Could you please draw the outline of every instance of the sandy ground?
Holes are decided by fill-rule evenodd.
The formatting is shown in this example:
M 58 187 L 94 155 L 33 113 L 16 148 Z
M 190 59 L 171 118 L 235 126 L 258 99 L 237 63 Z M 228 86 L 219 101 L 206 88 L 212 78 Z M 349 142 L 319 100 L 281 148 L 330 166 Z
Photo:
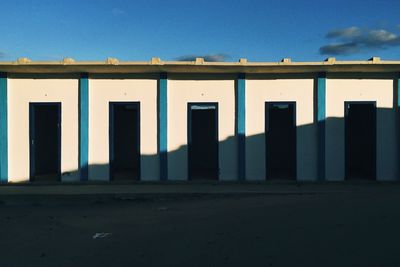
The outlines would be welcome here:
M 285 185 L 282 191 L 278 185 L 274 195 L 274 184 L 264 193 L 197 194 L 141 195 L 134 194 L 78 195 L 0 195 L 0 267 L 17 266 L 160 266 L 400 266 L 400 188 L 399 184 L 375 185 L 368 184 L 355 186 L 343 185 L 337 187 L 330 185 L 311 186 L 302 190 L 295 185 Z

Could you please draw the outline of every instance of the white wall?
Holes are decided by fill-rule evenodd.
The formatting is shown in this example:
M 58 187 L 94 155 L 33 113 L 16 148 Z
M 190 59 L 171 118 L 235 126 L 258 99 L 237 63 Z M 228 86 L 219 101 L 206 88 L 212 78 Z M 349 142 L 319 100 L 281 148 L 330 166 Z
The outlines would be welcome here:
M 109 102 L 140 102 L 140 139 L 141 161 L 141 180 L 146 181 L 159 180 L 159 161 L 157 153 L 157 79 L 123 79 L 95 78 L 89 80 L 89 180 L 109 180 Z
M 338 79 L 327 79 L 326 90 L 326 115 L 327 119 L 326 126 L 326 180 L 344 180 L 345 176 L 345 161 L 344 157 L 345 153 L 344 120 L 344 101 L 376 101 L 377 113 L 377 180 L 397 180 L 398 164 L 396 126 L 395 112 L 393 108 L 393 79 Z
M 8 80 L 8 144 L 9 182 L 29 181 L 29 102 L 62 102 L 62 138 L 61 165 L 63 181 L 79 181 L 78 162 L 78 78 L 71 76 L 38 78 L 13 75 Z M 297 149 L 297 180 L 317 180 L 317 127 L 314 120 L 313 78 L 299 78 L 293 79 L 247 78 L 246 83 L 246 180 L 265 180 L 265 101 L 296 101 Z M 344 101 L 376 101 L 378 110 L 377 115 L 377 180 L 396 180 L 399 171 L 398 164 L 396 116 L 393 106 L 393 79 L 385 77 L 360 79 L 328 77 L 326 91 L 326 180 L 344 180 Z M 141 179 L 146 181 L 159 180 L 159 159 L 157 153 L 157 77 L 114 79 L 96 76 L 89 79 L 89 180 L 109 180 L 109 109 L 109 101 L 122 102 L 137 101 L 141 102 Z M 168 81 L 168 174 L 170 180 L 187 180 L 187 102 L 219 102 L 219 152 L 220 180 L 237 180 L 237 141 L 235 135 L 235 82 L 233 78 L 215 79 L 189 79 L 172 75 Z
M 30 172 L 29 159 L 29 102 L 61 102 L 61 161 L 62 181 L 75 181 L 79 180 L 78 165 L 78 79 L 74 78 L 66 79 L 40 79 L 12 77 L 8 79 L 8 144 L 9 182 L 16 182 L 29 181 Z
M 218 102 L 218 126 L 219 154 L 220 180 L 237 180 L 237 144 L 235 136 L 235 83 L 234 79 L 220 80 L 190 80 L 168 79 L 168 178 L 171 180 L 188 180 L 187 155 L 187 102 Z
M 296 101 L 297 146 L 297 180 L 317 180 L 317 136 L 316 125 L 314 125 L 314 114 L 313 79 L 246 79 L 246 180 L 265 180 L 266 175 L 265 160 L 266 153 L 265 148 L 265 102 L 276 101 Z

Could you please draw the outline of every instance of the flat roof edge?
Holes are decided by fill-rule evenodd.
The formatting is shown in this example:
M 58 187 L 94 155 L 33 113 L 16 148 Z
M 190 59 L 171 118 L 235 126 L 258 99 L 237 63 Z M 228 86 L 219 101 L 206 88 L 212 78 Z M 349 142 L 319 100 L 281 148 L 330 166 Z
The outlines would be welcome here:
M 242 59 L 238 62 L 207 62 L 199 60 L 193 61 L 164 61 L 152 59 L 152 61 L 130 62 L 131 61 L 121 62 L 116 59 L 109 59 L 105 62 L 95 61 L 86 61 L 78 62 L 71 59 L 58 62 L 52 61 L 32 61 L 25 58 L 14 62 L 0 62 L 0 72 L 13 73 L 155 73 L 159 72 L 176 73 L 247 73 L 251 74 L 264 73 L 299 73 L 322 72 L 400 72 L 400 61 L 384 61 L 374 58 L 367 61 L 338 61 L 331 59 L 320 62 L 293 62 L 287 59 L 280 62 L 250 62 Z

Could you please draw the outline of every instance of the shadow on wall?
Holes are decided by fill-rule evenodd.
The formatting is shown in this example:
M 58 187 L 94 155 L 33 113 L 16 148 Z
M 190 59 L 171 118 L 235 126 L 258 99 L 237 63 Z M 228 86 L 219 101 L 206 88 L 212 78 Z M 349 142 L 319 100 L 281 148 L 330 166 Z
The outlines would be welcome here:
M 325 143 L 325 179 L 331 181 L 353 178 L 377 179 L 382 181 L 398 180 L 399 145 L 398 136 L 399 134 L 397 108 L 375 108 L 372 113 L 367 109 L 359 106 L 350 106 L 347 112 L 347 118 L 329 118 L 322 122 L 293 127 L 295 139 L 293 145 L 289 139 L 290 135 L 278 131 L 290 130 L 281 117 L 281 126 L 278 119 L 276 125 L 270 125 L 269 132 L 245 137 L 246 163 L 246 180 L 253 181 L 262 181 L 266 179 L 296 179 L 300 181 L 315 181 L 323 179 L 323 174 L 318 174 L 318 162 L 323 160 L 323 151 L 319 145 Z M 203 151 L 200 155 L 204 160 L 195 164 L 188 162 L 189 146 L 183 144 L 178 149 L 168 152 L 168 180 L 186 180 L 190 167 L 206 170 L 203 174 L 199 170 L 197 178 L 215 178 L 210 175 L 213 170 L 208 170 L 206 166 L 214 166 L 210 160 L 210 155 Z M 232 136 L 218 143 L 217 177 L 222 181 L 233 181 L 238 179 L 238 145 L 239 141 L 237 136 Z M 158 165 L 158 155 L 142 155 L 140 159 L 141 163 L 141 181 L 159 181 L 159 177 L 148 177 L 145 170 Z M 101 181 L 106 179 L 97 179 L 97 173 L 109 178 L 109 164 L 89 165 L 89 174 L 90 180 Z M 79 170 L 62 173 L 62 182 L 75 181 L 79 175 Z M 325 137 L 319 137 L 318 132 L 324 126 L 326 130 Z M 346 114 L 345 105 L 342 106 Z

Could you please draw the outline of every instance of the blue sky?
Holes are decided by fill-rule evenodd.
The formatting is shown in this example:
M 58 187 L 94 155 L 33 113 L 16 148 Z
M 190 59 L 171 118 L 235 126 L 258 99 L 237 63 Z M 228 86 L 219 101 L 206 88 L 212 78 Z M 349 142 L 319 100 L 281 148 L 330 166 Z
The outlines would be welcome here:
M 365 59 L 376 56 L 389 60 L 400 60 L 400 0 L 371 0 L 339 0 L 333 1 L 311 0 L 295 1 L 281 0 L 277 1 L 257 0 L 198 0 L 194 1 L 174 0 L 68 0 L 14 0 L 2 1 L 0 12 L 0 61 L 14 60 L 19 57 L 27 57 L 33 60 L 60 60 L 64 57 L 71 57 L 77 60 L 103 60 L 109 57 L 115 57 L 121 60 L 148 60 L 152 57 L 160 57 L 164 60 L 186 59 L 196 56 L 207 56 L 211 60 L 215 59 L 233 61 L 243 57 L 251 61 L 277 61 L 285 57 L 291 57 L 293 61 L 319 61 L 331 56 L 342 60 Z

